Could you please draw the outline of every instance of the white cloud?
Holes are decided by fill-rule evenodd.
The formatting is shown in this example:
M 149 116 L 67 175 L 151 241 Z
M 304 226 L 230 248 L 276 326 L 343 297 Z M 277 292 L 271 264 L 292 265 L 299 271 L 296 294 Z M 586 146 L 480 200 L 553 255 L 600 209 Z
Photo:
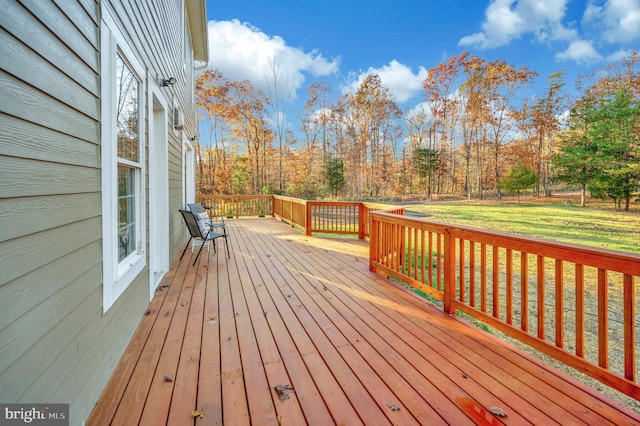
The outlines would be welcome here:
M 583 16 L 583 25 L 591 25 L 598 30 L 602 32 L 602 37 L 609 43 L 628 43 L 640 39 L 640 0 L 607 0 L 601 5 L 597 4 L 594 0 L 590 0 Z
M 459 42 L 460 45 L 470 45 L 482 48 L 492 48 L 506 45 L 525 34 L 530 33 L 534 34 L 537 39 L 541 41 L 562 39 L 566 37 L 566 28 L 561 22 L 565 14 L 568 0 L 492 0 L 485 13 L 486 19 L 482 25 L 482 32 L 463 37 Z
M 621 49 L 609 55 L 606 58 L 608 62 L 618 62 L 622 60 L 623 58 L 628 57 L 631 55 L 631 50 Z
M 555 55 L 556 60 L 561 61 L 569 60 L 584 65 L 590 65 L 605 59 L 599 50 L 608 51 L 607 59 L 614 60 L 619 59 L 632 42 L 640 40 L 640 0 L 588 0 L 585 5 L 582 20 L 578 22 L 568 22 L 567 9 L 568 0 L 491 0 L 485 12 L 485 19 L 481 26 L 481 31 L 461 38 L 459 42 L 460 46 L 472 46 L 485 49 L 498 47 L 506 45 L 517 39 L 527 36 L 538 42 L 547 44 L 553 48 L 560 42 L 563 50 Z M 617 48 L 616 53 L 610 53 Z
M 209 68 L 220 70 L 227 79 L 239 81 L 248 80 L 266 93 L 266 76 L 273 76 L 274 62 L 284 81 L 291 81 L 296 90 L 302 86 L 305 80 L 304 72 L 316 76 L 324 76 L 338 73 L 339 59 L 327 59 L 316 51 L 306 52 L 298 48 L 288 46 L 283 38 L 278 36 L 270 36 L 250 25 L 234 19 L 230 21 L 209 21 L 208 30 L 210 57 Z
M 563 52 L 556 54 L 555 58 L 559 61 L 568 60 L 572 60 L 579 64 L 588 65 L 601 61 L 603 58 L 593 46 L 592 41 L 582 40 L 575 40 L 570 43 L 568 48 Z
M 342 88 L 342 93 L 355 92 L 359 87 L 368 75 L 377 74 L 380 78 L 382 82 L 390 91 L 394 96 L 396 102 L 403 103 L 417 94 L 423 89 L 423 82 L 427 76 L 427 71 L 424 67 L 420 67 L 415 75 L 410 67 L 400 63 L 396 60 L 392 60 L 390 63 L 379 68 L 370 67 L 367 71 L 359 73 L 353 73 L 349 76 L 348 81 Z

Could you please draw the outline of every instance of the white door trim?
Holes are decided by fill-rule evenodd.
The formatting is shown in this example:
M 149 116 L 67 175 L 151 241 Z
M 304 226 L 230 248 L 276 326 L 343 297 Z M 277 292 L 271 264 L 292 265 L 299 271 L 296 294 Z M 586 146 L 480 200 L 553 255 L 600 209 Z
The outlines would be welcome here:
M 148 90 L 149 96 L 149 196 L 149 277 L 150 299 L 151 300 L 160 281 L 169 268 L 169 220 L 168 149 L 169 125 L 168 114 L 170 109 L 156 82 L 150 81 Z

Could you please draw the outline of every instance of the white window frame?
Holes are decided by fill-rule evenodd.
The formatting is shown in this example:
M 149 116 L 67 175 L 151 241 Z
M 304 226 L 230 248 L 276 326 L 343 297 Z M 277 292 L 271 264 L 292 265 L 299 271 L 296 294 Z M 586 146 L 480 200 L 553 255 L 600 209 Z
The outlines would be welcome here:
M 145 240 L 146 226 L 145 201 L 145 131 L 145 103 L 144 98 L 145 70 L 130 49 L 117 25 L 106 8 L 103 7 L 101 31 L 101 107 L 102 111 L 101 142 L 102 199 L 103 283 L 103 314 L 108 310 L 143 270 L 146 265 Z M 115 112 L 116 84 L 116 58 L 118 54 L 124 59 L 131 70 L 136 76 L 140 84 L 138 93 L 139 99 L 139 162 L 133 164 L 137 170 L 136 177 L 135 217 L 136 229 L 136 250 L 121 262 L 118 261 L 118 178 L 117 169 L 119 163 L 127 164 L 131 163 L 117 159 L 117 128 Z

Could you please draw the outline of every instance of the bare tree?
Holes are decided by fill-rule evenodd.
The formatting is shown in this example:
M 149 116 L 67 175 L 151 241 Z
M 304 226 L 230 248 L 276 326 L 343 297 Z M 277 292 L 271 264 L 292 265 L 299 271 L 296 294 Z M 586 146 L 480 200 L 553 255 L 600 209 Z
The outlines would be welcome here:
M 278 145 L 278 180 L 279 190 L 283 193 L 285 188 L 284 175 L 284 171 L 285 167 L 284 162 L 285 156 L 283 146 L 285 140 L 286 126 L 286 117 L 287 109 L 294 93 L 294 82 L 291 75 L 283 73 L 277 59 L 275 53 L 270 62 L 270 68 L 265 73 L 265 80 L 267 84 L 267 95 L 274 125 L 275 131 L 275 135 Z

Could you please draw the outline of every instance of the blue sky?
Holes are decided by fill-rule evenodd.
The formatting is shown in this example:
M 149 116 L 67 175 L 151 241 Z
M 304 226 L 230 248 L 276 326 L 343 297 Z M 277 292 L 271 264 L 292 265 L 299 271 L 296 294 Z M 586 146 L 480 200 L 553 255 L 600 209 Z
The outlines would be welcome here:
M 230 80 L 250 79 L 257 87 L 265 88 L 265 78 L 273 67 L 274 58 L 284 76 L 295 88 L 295 99 L 289 107 L 289 114 L 295 114 L 305 100 L 307 85 L 315 80 L 330 81 L 335 97 L 357 87 L 367 74 L 377 73 L 394 95 L 401 108 L 412 108 L 425 100 L 422 84 L 428 70 L 453 55 L 468 51 L 489 61 L 500 58 L 517 67 L 526 66 L 540 74 L 531 93 L 544 94 L 547 76 L 560 69 L 566 70 L 567 90 L 573 90 L 575 78 L 627 55 L 632 50 L 640 50 L 640 0 L 454 0 L 342 0 L 296 0 L 274 1 L 239 0 L 231 1 L 207 0 L 210 57 L 209 68 L 217 68 Z

